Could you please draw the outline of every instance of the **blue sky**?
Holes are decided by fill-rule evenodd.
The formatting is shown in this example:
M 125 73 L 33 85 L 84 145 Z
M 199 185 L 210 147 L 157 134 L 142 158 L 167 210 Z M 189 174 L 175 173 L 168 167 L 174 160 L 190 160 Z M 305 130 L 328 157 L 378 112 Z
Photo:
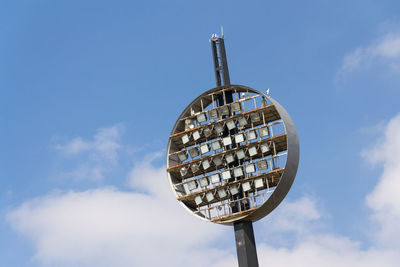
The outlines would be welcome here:
M 262 221 L 254 223 L 260 263 L 281 266 L 320 266 L 327 263 L 337 266 L 400 266 L 400 237 L 394 226 L 400 219 L 400 200 L 395 189 L 400 187 L 400 120 L 398 100 L 400 96 L 400 3 L 396 1 L 210 1 L 4 1 L 0 3 L 0 122 L 3 127 L 0 133 L 0 266 L 141 266 L 152 256 L 148 266 L 182 266 L 193 260 L 200 266 L 233 266 L 236 262 L 232 228 L 199 221 L 181 208 L 168 188 L 164 155 L 169 134 L 177 117 L 190 101 L 215 85 L 209 39 L 223 25 L 230 73 L 232 83 L 246 85 L 262 91 L 270 87 L 272 97 L 279 101 L 290 113 L 299 133 L 301 154 L 299 171 L 294 184 L 284 204 Z M 175 258 L 166 264 L 162 259 Z M 156 214 L 164 216 L 160 222 Z

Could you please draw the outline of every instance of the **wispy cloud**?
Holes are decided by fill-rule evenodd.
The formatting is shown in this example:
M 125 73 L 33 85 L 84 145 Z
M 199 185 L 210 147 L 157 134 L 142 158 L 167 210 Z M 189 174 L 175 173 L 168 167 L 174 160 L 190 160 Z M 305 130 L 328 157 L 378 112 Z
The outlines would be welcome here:
M 64 175 L 78 179 L 101 180 L 103 177 L 105 172 L 111 167 L 116 165 L 118 161 L 118 152 L 121 147 L 120 140 L 123 127 L 120 125 L 114 125 L 114 126 L 98 129 L 96 134 L 93 136 L 92 140 L 85 140 L 81 137 L 76 137 L 62 144 L 56 144 L 54 147 L 64 155 L 70 158 L 78 157 L 82 157 L 78 166 L 71 170 L 64 172 Z
M 372 66 L 372 65 L 382 63 L 387 66 L 392 70 L 396 71 L 400 71 L 400 33 L 390 33 L 379 39 L 374 41 L 369 45 L 356 48 L 354 51 L 344 56 L 342 64 L 339 73 L 346 73 L 353 72 L 357 70 L 366 69 Z

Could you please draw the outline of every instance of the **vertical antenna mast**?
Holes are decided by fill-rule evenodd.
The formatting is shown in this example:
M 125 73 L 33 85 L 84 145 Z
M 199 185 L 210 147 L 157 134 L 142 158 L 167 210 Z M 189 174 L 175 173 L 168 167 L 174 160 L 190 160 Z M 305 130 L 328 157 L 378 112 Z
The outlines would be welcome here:
M 230 85 L 230 80 L 228 67 L 225 49 L 224 40 L 224 36 L 220 37 L 216 34 L 213 34 L 211 40 L 210 39 L 211 44 L 214 64 L 214 68 L 216 79 L 216 85 L 219 86 L 226 85 Z

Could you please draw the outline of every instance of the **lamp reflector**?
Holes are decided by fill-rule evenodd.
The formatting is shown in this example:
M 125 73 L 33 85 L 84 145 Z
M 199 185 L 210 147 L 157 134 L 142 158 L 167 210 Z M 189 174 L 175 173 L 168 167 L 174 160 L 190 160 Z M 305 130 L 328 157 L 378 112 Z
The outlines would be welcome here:
M 182 136 L 181 139 L 183 144 L 184 144 L 188 143 L 190 139 L 189 140 L 189 136 L 190 135 L 186 134 Z
M 182 177 L 186 175 L 188 171 L 188 168 L 187 167 L 183 167 L 180 169 L 180 173 Z
M 203 132 L 206 137 L 208 137 L 212 135 L 212 129 L 208 127 L 204 129 Z
M 257 154 L 258 152 L 257 151 L 257 147 L 255 146 L 253 146 L 249 148 L 248 151 L 250 156 L 253 156 Z
M 181 162 L 182 162 L 188 159 L 188 156 L 186 152 L 185 151 L 181 151 L 183 152 L 178 153 L 178 157 Z
M 193 132 L 193 137 L 196 142 L 200 137 L 201 137 L 200 132 L 196 130 L 197 131 Z
M 194 180 L 193 180 L 187 183 L 187 185 L 189 190 L 193 190 L 197 188 L 197 182 Z
M 249 181 L 246 181 L 248 182 L 244 182 L 242 185 L 242 188 L 244 192 L 250 191 L 251 190 L 251 186 Z
M 263 159 L 265 160 L 261 160 L 257 162 L 257 168 L 260 170 L 268 169 L 268 165 L 267 160 Z
M 206 170 L 210 167 L 210 164 L 209 159 L 208 161 L 207 159 L 203 161 L 202 164 L 203 169 Z
M 234 171 L 234 176 L 237 178 L 243 176 L 243 171 L 242 167 L 235 167 L 233 173 Z
M 250 116 L 252 123 L 259 122 L 261 120 L 260 115 L 258 112 L 254 112 L 256 113 L 251 113 Z
M 255 171 L 255 164 L 251 163 L 247 165 L 246 168 L 246 173 L 254 173 Z
M 269 131 L 268 126 L 264 126 L 264 127 L 259 128 L 259 135 L 262 137 L 269 136 Z
M 229 107 L 226 105 L 225 105 L 221 107 L 220 110 L 220 114 L 223 115 L 229 115 Z
M 193 129 L 195 127 L 194 120 L 192 119 L 186 119 L 185 122 L 185 130 Z
M 198 122 L 201 123 L 206 121 L 207 119 L 206 115 L 205 113 L 201 113 L 196 116 L 198 117 L 196 117 Z
M 244 159 L 246 155 L 245 154 L 244 150 L 242 149 L 241 149 L 237 151 L 236 154 L 237 158 L 240 160 Z
M 236 126 L 235 122 L 232 120 L 228 120 L 226 123 L 228 129 L 231 130 L 235 128 Z
M 217 191 L 219 198 L 221 198 L 222 199 L 226 197 L 227 195 L 226 191 L 224 190 L 226 189 L 220 189 Z
M 250 130 L 245 134 L 247 134 L 247 138 L 249 141 L 253 140 L 257 138 L 257 135 L 255 130 Z
M 208 144 L 204 144 L 200 146 L 201 153 L 204 154 L 208 153 L 210 150 L 210 148 Z
M 225 156 L 225 161 L 229 164 L 233 162 L 234 162 L 234 158 L 233 154 L 229 154 Z
M 222 172 L 222 177 L 224 180 L 232 178 L 231 177 L 231 175 L 230 170 L 226 170 Z
M 190 149 L 189 152 L 190 155 L 192 159 L 198 156 L 199 156 L 199 152 L 197 147 L 194 147 Z
M 235 102 L 231 104 L 231 109 L 234 113 L 235 112 L 241 111 L 241 103 L 239 102 Z
M 213 161 L 216 166 L 220 166 L 223 162 L 222 163 L 222 158 L 218 156 L 218 157 L 213 158 Z
M 219 183 L 220 181 L 220 177 L 218 173 L 214 173 L 216 174 L 212 174 L 210 177 L 211 181 L 211 183 Z
M 219 134 L 223 132 L 224 130 L 224 129 L 223 125 L 219 124 L 216 124 L 214 128 L 217 134 Z
M 212 202 L 210 201 L 214 200 L 214 196 L 212 192 L 208 192 L 206 195 L 206 198 L 208 202 Z
M 239 193 L 238 187 L 236 185 L 234 186 L 229 187 L 229 190 L 232 195 L 235 195 Z
M 212 145 L 213 150 L 215 151 L 219 149 L 221 149 L 221 145 L 220 141 L 216 140 L 218 141 L 213 142 Z
M 199 195 L 197 195 L 194 200 L 195 200 L 196 205 L 198 205 L 202 203 L 202 197 Z
M 201 187 L 205 187 L 209 185 L 209 182 L 207 177 L 203 177 L 199 179 L 199 182 Z
M 217 109 L 213 109 L 208 111 L 210 120 L 211 119 L 215 119 L 218 118 L 218 113 Z
M 246 126 L 248 122 L 247 121 L 245 117 L 240 117 L 238 120 L 239 124 L 241 127 Z
M 199 171 L 199 165 L 197 164 L 192 164 L 191 167 L 192 172 L 195 173 Z
M 241 132 L 240 134 L 236 134 L 235 137 L 235 142 L 238 144 L 242 142 L 244 142 L 244 136 Z
M 261 147 L 261 152 L 264 153 L 266 153 L 270 151 L 270 149 L 268 145 L 269 144 L 263 143 L 265 144 L 261 144 L 260 149 Z
M 262 178 L 258 178 L 254 180 L 254 184 L 255 188 L 262 188 L 264 185 L 263 179 Z
M 227 146 L 232 144 L 232 141 L 231 136 L 228 136 L 223 138 L 223 142 L 224 146 Z

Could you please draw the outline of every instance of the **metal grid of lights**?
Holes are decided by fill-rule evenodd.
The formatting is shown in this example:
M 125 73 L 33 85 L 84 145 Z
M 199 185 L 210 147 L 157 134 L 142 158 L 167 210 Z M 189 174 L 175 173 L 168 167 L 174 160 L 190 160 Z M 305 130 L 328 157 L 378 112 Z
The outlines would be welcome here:
M 167 169 L 171 186 L 178 200 L 193 213 L 204 219 L 220 223 L 228 223 L 242 219 L 262 206 L 273 192 L 279 183 L 285 168 L 287 156 L 287 135 L 283 121 L 276 107 L 269 97 L 243 86 L 231 85 L 210 90 L 197 98 L 189 105 L 178 119 L 170 137 L 167 154 Z M 232 95 L 232 99 L 228 100 L 228 95 Z

